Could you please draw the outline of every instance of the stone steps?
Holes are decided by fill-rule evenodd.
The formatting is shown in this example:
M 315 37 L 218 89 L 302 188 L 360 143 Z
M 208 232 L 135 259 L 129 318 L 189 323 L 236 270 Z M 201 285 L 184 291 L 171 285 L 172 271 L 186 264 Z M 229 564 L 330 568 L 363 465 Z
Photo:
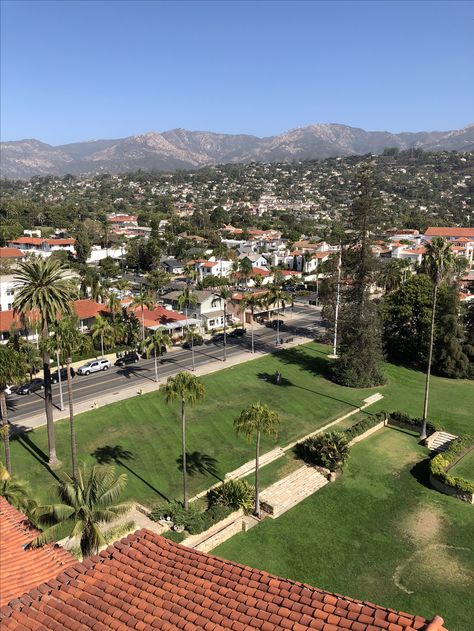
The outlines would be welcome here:
M 439 431 L 432 433 L 426 441 L 426 445 L 430 450 L 440 452 L 444 452 L 449 447 L 450 443 L 458 437 L 447 432 Z
M 261 507 L 274 519 L 308 497 L 328 483 L 328 480 L 317 470 L 309 465 L 304 465 L 286 477 L 278 481 L 266 489 L 261 494 Z

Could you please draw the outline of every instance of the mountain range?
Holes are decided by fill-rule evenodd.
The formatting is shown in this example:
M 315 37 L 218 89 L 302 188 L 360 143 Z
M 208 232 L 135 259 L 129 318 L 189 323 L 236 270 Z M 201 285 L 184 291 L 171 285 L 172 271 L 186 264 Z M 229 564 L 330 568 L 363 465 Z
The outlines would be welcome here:
M 4 142 L 0 143 L 0 165 L 2 178 L 27 179 L 35 175 L 91 174 L 128 172 L 140 169 L 147 170 L 173 171 L 179 169 L 196 169 L 207 165 L 227 163 L 276 162 L 381 153 L 384 149 L 395 147 L 401 150 L 413 148 L 435 151 L 447 150 L 474 151 L 474 124 L 459 130 L 423 132 L 412 133 L 408 132 L 397 133 L 370 131 L 339 124 L 317 124 L 296 129 L 274 136 L 262 138 L 250 135 L 235 135 L 177 129 L 160 133 L 154 132 L 112 140 L 98 140 L 54 146 L 32 139 Z

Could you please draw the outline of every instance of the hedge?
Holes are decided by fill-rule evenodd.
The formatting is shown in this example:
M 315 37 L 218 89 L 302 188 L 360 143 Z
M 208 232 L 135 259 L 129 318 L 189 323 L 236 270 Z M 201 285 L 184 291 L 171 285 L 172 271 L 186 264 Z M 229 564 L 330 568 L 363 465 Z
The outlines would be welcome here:
M 455 463 L 456 460 L 471 448 L 474 448 L 474 436 L 468 435 L 464 435 L 452 441 L 446 451 L 435 456 L 430 462 L 430 474 L 444 484 L 453 488 L 460 493 L 474 493 L 474 483 L 455 476 L 449 475 L 448 468 Z
M 422 426 L 422 419 L 418 418 L 414 418 L 402 412 L 396 411 L 388 413 L 387 418 L 388 422 L 392 424 L 397 425 L 407 426 L 411 428 L 415 431 L 420 431 Z M 437 431 L 442 430 L 442 427 L 438 424 L 432 421 L 427 421 L 427 434 L 429 435 Z
M 373 415 L 369 415 L 365 418 L 347 429 L 343 431 L 349 442 L 355 438 L 361 435 L 373 427 L 382 422 L 385 418 L 385 414 L 383 412 Z

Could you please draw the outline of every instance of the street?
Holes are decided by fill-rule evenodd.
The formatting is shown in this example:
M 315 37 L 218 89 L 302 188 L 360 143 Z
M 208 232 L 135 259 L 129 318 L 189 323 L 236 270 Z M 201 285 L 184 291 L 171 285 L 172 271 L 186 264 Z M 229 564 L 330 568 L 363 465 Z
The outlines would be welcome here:
M 137 386 L 154 381 L 154 359 L 143 359 L 138 363 L 121 368 L 113 366 L 110 370 L 96 373 L 86 376 L 76 376 L 72 381 L 73 396 L 75 404 L 91 401 L 100 396 L 119 394 L 120 390 L 131 385 Z M 320 308 L 295 303 L 294 309 L 288 308 L 284 317 L 284 324 L 279 335 L 282 340 L 296 336 L 314 338 L 316 331 L 321 328 Z M 7 397 L 9 419 L 12 424 L 21 426 L 22 422 L 30 418 L 44 413 L 44 391 L 39 391 L 29 395 L 22 396 L 15 394 Z M 158 373 L 160 379 L 178 373 L 179 371 L 192 369 L 192 350 L 176 348 L 158 360 Z M 215 343 L 211 341 L 195 348 L 195 368 L 218 361 L 222 362 L 222 369 L 226 365 L 223 359 L 223 342 Z M 269 352 L 276 349 L 276 333 L 274 329 L 255 325 L 255 350 L 261 352 Z M 227 337 L 227 355 L 229 359 L 245 350 L 251 351 L 251 327 L 247 324 L 247 334 L 241 337 Z M 53 403 L 59 410 L 59 384 L 54 384 L 53 389 Z M 63 393 L 64 403 L 67 407 L 67 387 L 63 382 Z M 284 342 L 278 348 L 285 348 Z

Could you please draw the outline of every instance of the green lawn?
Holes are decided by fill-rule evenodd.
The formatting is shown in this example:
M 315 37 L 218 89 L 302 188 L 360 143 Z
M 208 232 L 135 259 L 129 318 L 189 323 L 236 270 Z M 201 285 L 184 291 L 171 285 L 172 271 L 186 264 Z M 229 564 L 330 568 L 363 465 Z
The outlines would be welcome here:
M 449 473 L 454 476 L 461 478 L 474 483 L 474 449 L 473 449 L 467 454 L 457 463 L 449 470 Z
M 214 550 L 213 554 L 332 591 L 431 618 L 436 614 L 443 616 L 449 631 L 465 631 L 471 627 L 474 616 L 472 596 L 474 588 L 474 515 L 472 506 L 459 500 L 441 494 L 427 487 L 426 449 L 418 445 L 415 436 L 393 429 L 383 429 L 353 448 L 350 460 L 342 477 L 327 486 L 276 520 L 267 519 L 247 533 L 239 534 Z
M 331 382 L 326 375 L 331 362 L 326 358 L 327 348 L 316 344 L 308 344 L 220 371 L 202 378 L 206 391 L 206 399 L 188 411 L 188 450 L 197 473 L 190 478 L 190 493 L 195 493 L 213 484 L 227 472 L 236 468 L 253 457 L 254 446 L 235 436 L 232 425 L 234 419 L 246 404 L 261 400 L 280 412 L 281 428 L 278 441 L 263 440 L 262 453 L 277 444 L 284 445 L 316 429 L 360 405 L 365 397 L 376 391 L 384 392 L 385 400 L 369 409 L 400 409 L 419 416 L 422 404 L 424 374 L 396 366 L 388 366 L 389 384 L 381 388 L 361 390 L 340 387 Z M 178 468 L 180 453 L 179 403 L 166 406 L 162 393 L 150 393 L 76 416 L 78 459 L 95 463 L 95 453 L 104 459 L 113 458 L 119 470 L 128 472 L 127 497 L 149 505 L 165 500 L 181 496 L 181 475 Z M 13 471 L 30 483 L 34 495 L 43 502 L 52 499 L 54 479 L 45 462 L 47 441 L 45 429 L 41 428 L 12 442 Z M 433 378 L 431 411 L 434 419 L 443 421 L 445 428 L 457 432 L 466 431 L 473 422 L 470 412 L 474 407 L 474 387 L 472 383 Z M 67 420 L 55 423 L 58 456 L 69 470 L 69 429 Z M 276 386 L 262 378 L 280 369 L 284 384 Z

